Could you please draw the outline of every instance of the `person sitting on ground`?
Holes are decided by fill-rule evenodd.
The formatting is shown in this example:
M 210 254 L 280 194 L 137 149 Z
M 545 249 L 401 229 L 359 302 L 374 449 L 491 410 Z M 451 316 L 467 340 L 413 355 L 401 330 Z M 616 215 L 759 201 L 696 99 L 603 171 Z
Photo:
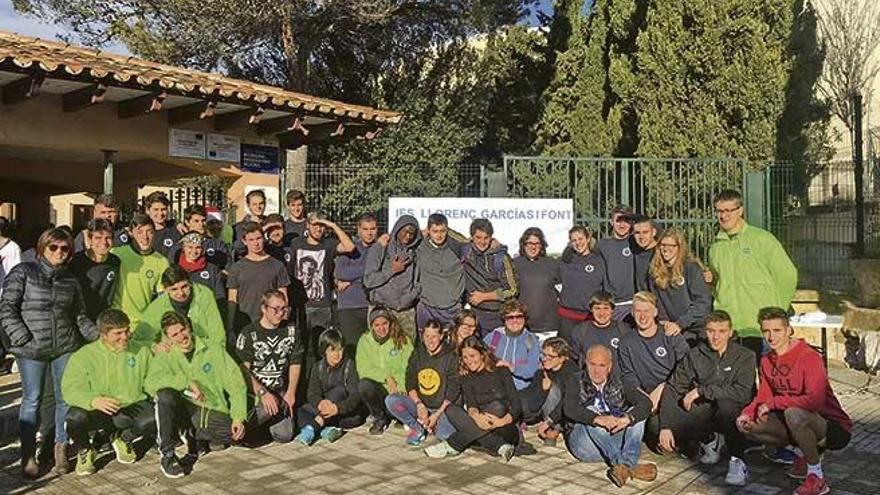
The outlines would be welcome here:
M 221 449 L 244 438 L 247 412 L 246 386 L 240 367 L 227 352 L 224 346 L 208 345 L 204 340 L 193 335 L 190 321 L 179 313 L 170 310 L 162 316 L 161 325 L 167 352 L 157 352 L 151 361 L 145 385 L 146 392 L 155 398 L 159 451 L 161 455 L 160 468 L 165 477 L 180 478 L 193 465 L 201 452 L 216 448 Z M 179 431 L 186 431 L 188 453 L 183 461 L 177 458 L 174 451 Z
M 639 389 L 648 396 L 652 403 L 651 416 L 646 425 L 645 438 L 653 447 L 659 435 L 659 419 L 656 415 L 665 385 L 676 365 L 689 352 L 689 347 L 682 334 L 668 335 L 659 328 L 657 317 L 656 297 L 651 292 L 637 292 L 633 297 L 632 312 L 637 331 L 628 332 L 622 337 L 619 350 L 619 361 L 622 381 L 625 386 Z
M 226 338 L 222 319 L 214 298 L 214 293 L 204 285 L 193 283 L 188 274 L 182 267 L 175 265 L 166 269 L 161 278 L 165 291 L 146 308 L 131 337 L 132 342 L 140 346 L 157 344 L 162 338 L 161 323 L 163 315 L 170 311 L 175 311 L 188 317 L 195 335 L 209 344 L 226 346 Z
M 712 294 L 703 277 L 703 269 L 696 259 L 691 256 L 687 241 L 682 231 L 676 228 L 670 228 L 663 232 L 657 244 L 657 251 L 651 260 L 647 280 L 648 290 L 655 294 L 658 300 L 659 319 L 666 334 L 682 333 L 691 346 L 696 345 L 697 341 L 704 337 L 705 319 L 712 307 Z
M 454 431 L 445 414 L 446 409 L 458 400 L 459 393 L 458 378 L 458 356 L 454 349 L 446 344 L 445 333 L 441 323 L 434 319 L 430 319 L 421 331 L 421 342 L 410 356 L 406 371 L 406 389 L 397 394 L 391 394 L 386 397 L 385 404 L 391 414 L 409 428 L 406 443 L 412 446 L 418 446 L 423 442 L 429 433 L 435 434 L 438 439 L 446 440 Z
M 516 389 L 521 390 L 527 387 L 531 382 L 539 365 L 541 351 L 539 338 L 526 329 L 527 309 L 523 303 L 514 299 L 505 302 L 500 310 L 504 325 L 487 334 L 483 339 L 491 351 L 499 360 L 497 365 L 508 368 L 513 376 Z
M 285 294 L 278 290 L 270 290 L 263 295 L 261 307 L 262 315 L 260 320 L 251 322 L 241 330 L 235 345 L 237 356 L 249 380 L 249 390 L 253 393 L 254 403 L 250 410 L 248 431 L 253 432 L 267 426 L 273 440 L 278 443 L 289 443 L 294 437 L 294 410 L 304 351 L 301 333 L 289 318 L 290 311 Z
M 541 367 L 537 370 L 528 387 L 519 391 L 523 412 L 524 422 L 528 424 L 537 423 L 538 436 L 548 445 L 554 446 L 562 428 L 561 415 L 562 388 L 565 377 L 571 374 L 577 374 L 580 370 L 571 357 L 571 348 L 565 340 L 560 337 L 551 337 L 543 342 L 541 354 Z
M 445 412 L 455 431 L 448 439 L 423 449 L 429 458 L 440 458 L 457 455 L 473 445 L 478 445 L 507 462 L 511 460 L 521 439 L 517 423 L 521 417 L 521 406 L 509 368 L 496 365 L 497 359 L 479 338 L 473 336 L 465 339 L 460 348 L 460 381 L 463 401 L 467 409 L 457 405 L 450 405 Z
M 790 478 L 805 479 L 795 492 L 796 495 L 820 495 L 831 491 L 822 471 L 821 455 L 824 450 L 840 450 L 847 446 L 851 438 L 853 421 L 841 406 L 831 387 L 821 355 L 801 339 L 794 339 L 787 313 L 777 306 L 760 309 L 758 320 L 764 337 L 771 351 L 761 358 L 759 386 L 756 397 L 744 409 L 736 421 L 737 427 L 750 439 L 772 447 L 796 444 L 799 455 L 789 473 Z
M 315 363 L 309 378 L 307 403 L 297 410 L 297 421 L 300 431 L 294 441 L 304 445 L 311 445 L 318 436 L 331 444 L 343 436 L 343 431 L 363 425 L 365 419 L 358 389 L 358 375 L 354 361 L 346 354 L 343 338 L 338 331 L 331 329 L 325 331 L 319 338 L 318 344 L 324 359 Z
M 606 462 L 610 466 L 609 477 L 616 486 L 622 487 L 632 478 L 644 481 L 653 481 L 657 474 L 656 465 L 650 463 L 638 464 L 646 418 L 650 415 L 651 403 L 647 396 L 636 388 L 624 384 L 612 374 L 613 365 L 611 349 L 599 344 L 591 347 L 585 355 L 586 371 L 566 376 L 563 392 L 563 414 L 568 423 L 566 443 L 571 454 L 582 463 Z
M 99 316 L 97 325 L 100 336 L 98 340 L 84 346 L 72 354 L 67 364 L 61 383 L 62 396 L 69 407 L 64 425 L 77 453 L 76 473 L 81 476 L 95 473 L 95 450 L 91 443 L 90 434 L 100 430 L 114 431 L 111 444 L 115 452 L 117 461 L 123 464 L 130 464 L 136 462 L 137 456 L 132 444 L 138 437 L 152 438 L 155 434 L 154 405 L 143 388 L 151 356 L 149 348 L 131 346 L 129 342 L 129 319 L 121 310 L 108 309 Z
M 463 341 L 468 337 L 474 335 L 480 335 L 476 314 L 470 309 L 463 309 L 458 313 L 453 321 L 452 331 L 449 337 L 450 342 L 455 350 L 457 351 Z
M 606 291 L 601 290 L 594 293 L 589 301 L 589 307 L 593 319 L 579 323 L 572 329 L 569 339 L 573 355 L 579 364 L 586 355 L 586 351 L 594 345 L 600 344 L 611 349 L 614 365 L 612 372 L 616 377 L 620 377 L 619 361 L 618 354 L 622 336 L 631 330 L 628 324 L 621 320 L 613 320 L 614 304 L 613 295 Z
M 358 342 L 355 361 L 359 378 L 358 387 L 361 399 L 374 420 L 368 432 L 372 435 L 381 435 L 390 426 L 391 420 L 385 406 L 385 399 L 388 394 L 404 393 L 406 369 L 413 347 L 411 341 L 398 322 L 396 317 L 388 310 L 381 306 L 373 309 L 370 315 L 371 331 L 362 335 Z
M 659 447 L 664 452 L 689 452 L 696 442 L 700 443 L 700 463 L 705 464 L 716 464 L 720 459 L 721 449 L 725 441 L 730 457 L 725 482 L 735 486 L 745 486 L 748 481 L 748 470 L 744 460 L 744 438 L 736 426 L 736 419 L 743 408 L 753 397 L 755 388 L 754 357 L 752 351 L 734 342 L 730 315 L 722 311 L 715 311 L 708 315 L 705 326 L 706 338 L 690 350 L 685 357 L 677 366 L 663 393 L 659 413 L 660 426 Z

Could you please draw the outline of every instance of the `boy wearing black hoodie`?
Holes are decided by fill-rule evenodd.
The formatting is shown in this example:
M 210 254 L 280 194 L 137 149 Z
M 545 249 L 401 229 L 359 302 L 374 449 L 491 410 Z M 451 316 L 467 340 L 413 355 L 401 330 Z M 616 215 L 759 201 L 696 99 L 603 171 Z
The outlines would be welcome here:
M 386 407 L 394 417 L 409 427 L 406 443 L 413 446 L 419 446 L 429 433 L 433 433 L 441 440 L 445 440 L 456 431 L 446 417 L 445 412 L 448 406 L 459 400 L 458 357 L 453 346 L 447 345 L 443 328 L 439 321 L 430 319 L 422 330 L 421 344 L 416 347 L 408 361 L 405 384 L 406 394 L 389 394 L 385 400 Z
M 736 418 L 753 396 L 755 387 L 754 352 L 734 342 L 730 315 L 723 311 L 714 311 L 706 318 L 706 341 L 702 341 L 688 352 L 678 365 L 663 391 L 659 412 L 660 429 L 659 438 L 659 449 L 668 452 L 685 449 L 685 445 L 700 442 L 700 462 L 704 464 L 716 464 L 720 459 L 721 448 L 726 440 L 730 457 L 726 482 L 735 486 L 744 486 L 748 481 L 748 470 L 744 461 L 744 435 L 736 428 Z

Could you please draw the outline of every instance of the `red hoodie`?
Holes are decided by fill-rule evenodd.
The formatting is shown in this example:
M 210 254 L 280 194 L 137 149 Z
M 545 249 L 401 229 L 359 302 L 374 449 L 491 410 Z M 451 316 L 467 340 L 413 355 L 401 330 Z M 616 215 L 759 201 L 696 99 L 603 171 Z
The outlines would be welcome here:
M 801 339 L 797 339 L 792 344 L 788 352 L 780 356 L 772 351 L 761 358 L 760 371 L 760 383 L 757 394 L 751 403 L 744 408 L 742 414 L 755 421 L 758 406 L 765 403 L 771 411 L 783 411 L 788 408 L 795 407 L 817 413 L 825 419 L 836 423 L 850 433 L 852 429 L 852 420 L 842 408 L 832 389 L 820 354 Z

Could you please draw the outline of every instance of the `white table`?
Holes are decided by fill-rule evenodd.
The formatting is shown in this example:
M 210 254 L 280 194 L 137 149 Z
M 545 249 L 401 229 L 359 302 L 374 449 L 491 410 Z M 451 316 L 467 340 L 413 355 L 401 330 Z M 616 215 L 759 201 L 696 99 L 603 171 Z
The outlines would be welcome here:
M 836 330 L 842 329 L 844 320 L 843 316 L 837 315 L 827 315 L 823 320 L 817 320 L 801 321 L 797 316 L 790 318 L 790 324 L 794 327 L 816 329 L 821 329 L 821 351 L 824 363 L 827 369 L 827 363 L 828 359 L 827 354 L 827 332 L 829 329 Z

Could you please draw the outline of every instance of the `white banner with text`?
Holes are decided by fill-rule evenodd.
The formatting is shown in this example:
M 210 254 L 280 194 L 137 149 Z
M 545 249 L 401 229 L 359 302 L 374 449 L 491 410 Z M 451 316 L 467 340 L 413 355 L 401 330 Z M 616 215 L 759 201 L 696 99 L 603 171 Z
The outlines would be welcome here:
M 573 203 L 572 199 L 527 199 L 505 198 L 463 198 L 391 197 L 389 201 L 389 232 L 399 217 L 410 214 L 418 220 L 420 228 L 426 228 L 429 215 L 442 212 L 448 219 L 450 227 L 468 237 L 471 222 L 478 218 L 485 218 L 491 221 L 494 229 L 494 237 L 507 246 L 510 254 L 515 257 L 519 250 L 519 239 L 526 228 L 539 227 L 544 232 L 548 245 L 547 253 L 561 253 L 568 242 L 568 231 L 574 223 Z

